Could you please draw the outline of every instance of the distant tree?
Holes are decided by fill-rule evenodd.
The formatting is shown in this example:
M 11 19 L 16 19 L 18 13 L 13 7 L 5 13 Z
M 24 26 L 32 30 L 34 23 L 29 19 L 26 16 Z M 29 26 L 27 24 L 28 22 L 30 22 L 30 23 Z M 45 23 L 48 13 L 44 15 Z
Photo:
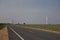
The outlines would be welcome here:
M 20 24 L 19 22 L 18 24 Z
M 25 25 L 27 23 L 24 22 L 23 24 Z

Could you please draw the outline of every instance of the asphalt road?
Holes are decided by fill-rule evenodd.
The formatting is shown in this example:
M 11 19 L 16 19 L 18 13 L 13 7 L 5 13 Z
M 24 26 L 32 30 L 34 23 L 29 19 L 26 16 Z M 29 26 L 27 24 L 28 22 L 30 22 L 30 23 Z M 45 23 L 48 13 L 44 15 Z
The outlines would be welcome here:
M 40 30 L 33 30 L 33 29 L 29 29 L 29 28 L 21 28 L 22 27 L 10 26 L 10 27 L 8 27 L 8 32 L 9 32 L 9 40 L 23 40 L 24 39 L 24 40 L 60 40 L 60 34 L 56 34 L 56 33 L 50 33 L 50 32 L 40 31 Z M 17 32 L 15 33 L 10 28 L 12 28 L 14 31 Z M 21 36 L 21 37 L 18 36 Z M 16 33 L 18 33 L 16 34 Z M 19 34 L 17 35 L 17 34 Z M 22 38 L 21 37 L 22 37 Z M 23 38 L 23 39 L 22 38 Z

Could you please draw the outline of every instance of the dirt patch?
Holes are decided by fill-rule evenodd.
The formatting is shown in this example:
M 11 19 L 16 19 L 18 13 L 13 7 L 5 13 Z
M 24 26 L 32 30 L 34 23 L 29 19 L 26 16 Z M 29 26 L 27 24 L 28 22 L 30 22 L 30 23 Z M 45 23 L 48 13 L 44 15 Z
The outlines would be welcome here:
M 0 30 L 0 40 L 9 40 L 8 37 L 8 32 L 7 27 L 4 27 L 4 28 Z

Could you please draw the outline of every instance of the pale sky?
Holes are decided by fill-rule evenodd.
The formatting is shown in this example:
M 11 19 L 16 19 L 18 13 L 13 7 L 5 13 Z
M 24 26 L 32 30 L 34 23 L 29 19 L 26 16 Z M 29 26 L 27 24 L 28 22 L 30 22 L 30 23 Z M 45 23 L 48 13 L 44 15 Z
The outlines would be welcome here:
M 46 15 L 48 18 L 48 23 L 51 24 L 60 24 L 60 0 L 0 0 L 0 23 L 11 23 L 13 19 L 14 23 L 19 23 L 17 22 L 21 23 L 26 22 L 24 23 L 31 24 L 45 24 L 46 22 Z

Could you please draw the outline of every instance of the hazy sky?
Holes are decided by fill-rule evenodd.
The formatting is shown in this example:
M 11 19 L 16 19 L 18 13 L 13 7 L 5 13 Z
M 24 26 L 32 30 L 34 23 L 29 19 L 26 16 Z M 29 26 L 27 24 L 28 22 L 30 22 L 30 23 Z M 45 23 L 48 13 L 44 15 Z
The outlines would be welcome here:
M 51 24 L 60 24 L 60 0 L 0 0 L 0 22 L 4 23 L 3 22 L 9 23 L 7 22 L 10 22 L 11 23 L 13 19 L 14 23 L 19 23 L 17 22 L 21 23 L 25 22 L 30 24 L 34 23 L 32 24 L 42 24 L 40 23 L 45 24 L 46 22 L 46 15 L 48 18 L 48 23 Z

